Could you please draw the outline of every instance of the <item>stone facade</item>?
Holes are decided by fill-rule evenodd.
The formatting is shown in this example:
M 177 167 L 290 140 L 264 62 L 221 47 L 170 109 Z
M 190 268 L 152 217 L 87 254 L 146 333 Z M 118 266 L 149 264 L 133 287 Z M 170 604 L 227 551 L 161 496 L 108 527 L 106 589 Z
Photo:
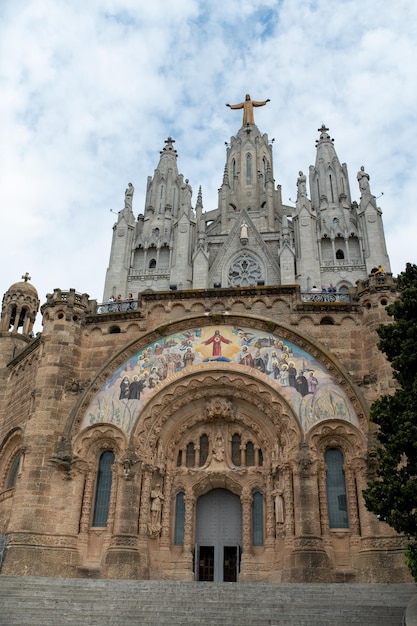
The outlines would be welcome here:
M 35 289 L 26 281 L 13 285 L 3 298 L 0 363 L 0 533 L 7 541 L 2 574 L 191 580 L 396 582 L 410 580 L 404 564 L 404 540 L 366 510 L 361 493 L 373 471 L 374 434 L 369 419 L 369 403 L 394 388 L 389 363 L 376 347 L 376 327 L 387 320 L 385 308 L 396 296 L 396 285 L 389 271 L 380 212 L 370 191 L 367 174 L 360 169 L 360 203 L 352 203 L 346 165 L 340 165 L 326 128 L 320 128 L 316 164 L 310 168 L 311 201 L 307 196 L 306 179 L 300 172 L 296 208 L 284 206 L 273 178 L 272 147 L 253 123 L 242 127 L 228 146 L 218 209 L 203 213 L 201 190 L 193 209 L 190 184 L 178 173 L 172 139 L 168 139 L 153 178 L 148 179 L 145 213 L 134 219 L 132 207 L 133 185 L 127 187 L 125 205 L 115 225 L 103 305 L 74 290 L 49 293 L 41 309 L 44 330 L 36 338 L 30 337 L 39 302 Z M 337 292 L 310 292 L 311 285 L 334 283 Z M 384 274 L 369 274 L 372 267 L 382 262 Z

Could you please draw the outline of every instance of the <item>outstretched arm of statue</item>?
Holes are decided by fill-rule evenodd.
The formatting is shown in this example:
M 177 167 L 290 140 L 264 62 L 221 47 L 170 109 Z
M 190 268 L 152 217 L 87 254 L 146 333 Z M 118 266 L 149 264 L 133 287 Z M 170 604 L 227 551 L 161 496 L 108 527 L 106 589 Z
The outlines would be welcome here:
M 270 102 L 270 99 L 268 99 L 264 101 L 253 101 L 252 99 L 252 105 L 256 107 L 263 106 Z
M 240 109 L 244 107 L 244 103 L 243 102 L 238 104 L 233 105 L 229 104 L 226 104 L 226 106 L 232 109 Z

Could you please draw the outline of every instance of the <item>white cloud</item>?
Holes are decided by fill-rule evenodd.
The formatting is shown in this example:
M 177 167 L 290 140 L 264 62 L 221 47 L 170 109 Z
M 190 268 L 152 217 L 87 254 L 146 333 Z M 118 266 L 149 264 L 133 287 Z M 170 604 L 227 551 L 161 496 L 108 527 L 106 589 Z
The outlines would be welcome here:
M 372 0 L 359 4 L 354 0 L 342 0 L 336 4 L 328 0 L 227 0 L 183 0 L 140 3 L 135 0 L 43 1 L 3 3 L 0 9 L 0 204 L 2 211 L 0 289 L 2 293 L 26 271 L 30 271 L 42 301 L 54 287 L 74 287 L 100 300 L 108 261 L 114 216 L 109 211 L 122 209 L 125 185 L 131 180 L 135 185 L 134 212 L 142 212 L 146 177 L 154 172 L 165 137 L 175 136 L 180 170 L 191 181 L 195 195 L 201 183 L 205 210 L 215 208 L 224 165 L 225 143 L 239 128 L 242 114 L 225 108 L 225 102 L 240 102 L 247 91 L 256 99 L 270 98 L 272 103 L 255 113 L 258 127 L 274 139 L 274 166 L 276 183 L 282 185 L 284 201 L 294 196 L 297 173 L 314 163 L 317 129 L 323 122 L 330 128 L 340 160 L 348 164 L 353 198 L 357 195 L 356 172 L 363 163 L 371 177 L 371 187 L 383 211 L 388 248 L 394 273 L 401 272 L 407 261 L 417 262 L 413 235 L 417 228 L 417 213 L 412 208 L 417 136 L 417 75 L 408 68 L 417 54 L 416 25 L 417 6 L 405 0 L 390 4 Z

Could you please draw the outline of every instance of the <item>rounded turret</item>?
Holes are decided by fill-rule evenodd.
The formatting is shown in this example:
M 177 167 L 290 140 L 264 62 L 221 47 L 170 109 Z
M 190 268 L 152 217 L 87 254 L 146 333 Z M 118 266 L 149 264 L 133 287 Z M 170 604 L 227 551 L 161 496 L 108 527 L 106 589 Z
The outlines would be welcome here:
M 20 333 L 28 336 L 33 332 L 33 328 L 40 303 L 37 290 L 33 285 L 29 283 L 30 277 L 27 272 L 23 277 L 23 281 L 14 283 L 7 291 L 4 295 L 2 305 L 0 332 L 4 333 L 8 332 L 15 333 Z

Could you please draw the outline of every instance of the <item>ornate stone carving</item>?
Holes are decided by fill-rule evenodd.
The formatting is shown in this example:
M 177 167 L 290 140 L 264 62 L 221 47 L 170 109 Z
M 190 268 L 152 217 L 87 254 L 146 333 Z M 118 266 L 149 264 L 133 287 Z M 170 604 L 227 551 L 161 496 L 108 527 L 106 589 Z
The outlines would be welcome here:
M 67 480 L 72 479 L 71 472 L 76 462 L 80 460 L 78 456 L 73 453 L 71 442 L 68 437 L 62 436 L 57 442 L 55 446 L 55 453 L 49 458 L 49 462 L 56 466 L 59 470 L 63 471 Z
M 225 398 L 219 397 L 214 397 L 206 402 L 205 408 L 206 416 L 207 420 L 222 419 L 228 419 L 233 418 L 234 414 L 233 406 L 231 401 Z
M 301 444 L 299 452 L 297 457 L 298 469 L 299 475 L 302 477 L 306 477 L 310 476 L 312 463 L 311 454 L 307 443 L 305 442 Z
M 127 480 L 132 480 L 134 473 L 134 466 L 141 462 L 138 456 L 132 446 L 129 446 L 123 458 L 119 462 L 123 470 L 123 477 Z

